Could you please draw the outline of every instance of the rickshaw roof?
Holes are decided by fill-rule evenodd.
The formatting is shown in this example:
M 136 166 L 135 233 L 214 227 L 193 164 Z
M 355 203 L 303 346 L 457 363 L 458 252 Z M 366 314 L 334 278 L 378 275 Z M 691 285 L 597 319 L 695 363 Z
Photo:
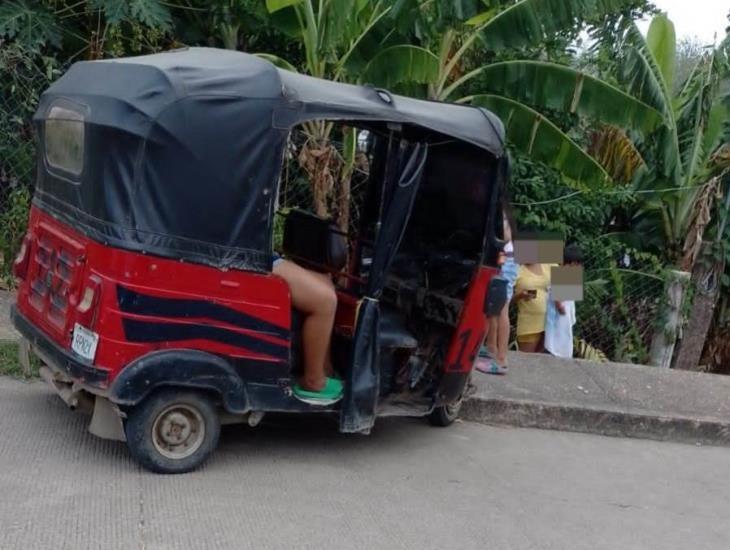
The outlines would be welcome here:
M 504 129 L 498 117 L 481 108 L 411 99 L 368 87 L 336 83 L 280 69 L 262 58 L 234 51 L 198 47 L 147 56 L 76 63 L 42 95 L 35 118 L 42 161 L 36 184 L 35 204 L 92 238 L 117 247 L 217 266 L 267 271 L 271 266 L 272 220 L 289 131 L 300 123 L 317 119 L 338 120 L 380 130 L 388 123 L 402 124 L 409 130 L 424 130 L 423 140 L 436 145 L 444 142 L 443 136 L 484 151 L 486 164 L 504 155 Z
M 235 51 L 210 48 L 187 48 L 152 55 L 77 63 L 43 95 L 46 100 L 56 97 L 76 98 L 92 105 L 86 121 L 142 134 L 149 128 L 149 121 L 157 119 L 174 104 L 190 97 L 213 97 L 247 100 L 279 100 L 272 122 L 273 129 L 288 129 L 304 121 L 316 119 L 393 122 L 419 126 L 469 143 L 488 151 L 498 157 L 504 153 L 504 128 L 499 118 L 483 108 L 409 98 L 373 88 L 334 82 L 284 70 L 257 56 Z M 245 113 L 246 118 L 253 116 L 249 105 Z M 214 109 L 216 103 L 207 103 Z

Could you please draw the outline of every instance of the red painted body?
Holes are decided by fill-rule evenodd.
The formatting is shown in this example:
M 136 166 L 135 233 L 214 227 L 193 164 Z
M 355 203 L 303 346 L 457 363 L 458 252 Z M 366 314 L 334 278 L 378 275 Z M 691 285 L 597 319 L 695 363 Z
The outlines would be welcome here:
M 154 351 L 165 349 L 191 349 L 209 352 L 235 359 L 256 360 L 264 370 L 267 363 L 280 370 L 288 371 L 281 359 L 254 350 L 206 339 L 167 340 L 153 343 L 131 342 L 125 336 L 123 320 L 142 320 L 139 315 L 119 310 L 117 286 L 121 286 L 137 293 L 158 298 L 182 300 L 201 300 L 226 307 L 289 331 L 291 327 L 291 301 L 287 284 L 275 275 L 233 270 L 229 271 L 117 249 L 90 239 L 34 206 L 31 211 L 24 249 L 16 262 L 16 274 L 20 280 L 17 301 L 18 311 L 64 350 L 70 350 L 74 325 L 78 323 L 100 335 L 94 366 L 109 373 L 102 387 L 110 386 L 122 369 L 137 359 Z M 445 368 L 447 374 L 466 379 L 488 328 L 483 306 L 489 283 L 499 270 L 481 266 L 470 285 L 460 318 L 448 349 Z M 290 348 L 291 339 L 260 331 L 254 331 L 220 320 L 192 316 L 187 314 L 182 318 L 143 316 L 144 320 L 167 324 L 217 327 Z M 345 291 L 340 291 L 335 326 L 337 333 L 352 336 L 359 298 Z
M 468 374 L 472 369 L 480 347 L 484 341 L 488 328 L 488 320 L 484 313 L 484 302 L 487 295 L 487 290 L 491 279 L 500 274 L 497 268 L 481 266 L 471 284 L 466 297 L 457 328 L 451 341 L 446 358 L 445 367 L 447 373 L 461 373 Z
M 25 272 L 18 290 L 17 305 L 19 312 L 66 350 L 70 350 L 73 325 L 78 322 L 101 335 L 94 366 L 109 371 L 107 383 L 111 383 L 120 371 L 133 360 L 154 350 L 169 348 L 190 348 L 229 356 L 275 362 L 279 360 L 247 350 L 208 340 L 171 341 L 151 344 L 130 342 L 125 339 L 122 324 L 122 318 L 135 318 L 134 314 L 119 311 L 116 288 L 118 284 L 145 294 L 168 298 L 209 300 L 287 329 L 291 326 L 291 310 L 289 290 L 285 282 L 277 276 L 239 271 L 224 271 L 210 267 L 140 254 L 105 246 L 87 238 L 35 207 L 31 211 L 25 251 L 27 258 L 19 258 Z M 194 322 L 223 327 L 243 334 L 251 332 L 216 320 L 188 318 L 174 321 L 180 323 Z M 86 288 L 96 288 L 93 306 L 88 311 L 83 299 Z M 256 338 L 287 345 L 290 343 L 265 333 L 257 333 Z

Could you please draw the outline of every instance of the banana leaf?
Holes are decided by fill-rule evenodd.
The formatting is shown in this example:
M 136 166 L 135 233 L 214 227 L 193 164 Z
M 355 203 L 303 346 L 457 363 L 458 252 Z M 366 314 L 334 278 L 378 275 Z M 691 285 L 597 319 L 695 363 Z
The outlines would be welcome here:
M 663 115 L 653 107 L 605 82 L 569 67 L 548 62 L 534 61 L 509 61 L 490 65 L 480 68 L 465 76 L 445 91 L 446 97 L 462 83 L 476 76 L 480 76 L 480 90 L 492 94 L 505 96 L 538 109 L 550 109 L 563 112 L 574 113 L 598 119 L 605 123 L 638 130 L 647 133 L 656 128 L 663 120 Z
M 508 141 L 516 148 L 529 155 L 535 160 L 543 162 L 557 169 L 578 188 L 597 188 L 609 181 L 611 176 L 597 162 L 555 125 L 540 113 L 514 100 L 500 96 L 483 94 L 465 98 L 463 101 L 489 109 L 500 116 L 505 126 Z
M 482 28 L 482 36 L 487 48 L 494 50 L 529 47 L 540 44 L 559 33 L 571 28 L 584 21 L 598 22 L 606 15 L 619 13 L 636 5 L 634 0 L 522 0 L 509 7 L 487 22 Z
M 429 84 L 436 81 L 439 75 L 439 58 L 428 50 L 416 46 L 400 45 L 387 48 L 375 56 L 369 63 L 363 72 L 360 82 L 390 88 L 405 82 L 413 82 L 423 84 Z

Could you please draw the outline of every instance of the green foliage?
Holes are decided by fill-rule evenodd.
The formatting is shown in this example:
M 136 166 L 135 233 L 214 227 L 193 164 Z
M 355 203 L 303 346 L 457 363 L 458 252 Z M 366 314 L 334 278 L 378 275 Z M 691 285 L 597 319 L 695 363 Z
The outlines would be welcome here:
M 543 61 L 519 60 L 491 64 L 479 69 L 481 78 L 479 86 L 486 93 L 500 94 L 535 108 L 577 114 L 598 119 L 607 124 L 612 124 L 644 132 L 652 131 L 663 122 L 662 114 L 652 107 L 629 95 L 611 84 L 567 66 Z
M 93 10 L 100 10 L 104 15 L 108 23 L 112 25 L 118 25 L 126 20 L 130 15 L 130 6 L 128 1 L 124 0 L 88 0 L 89 7 Z
M 0 341 L 0 375 L 5 376 L 10 376 L 16 378 L 26 379 L 29 377 L 24 372 L 19 360 L 19 355 L 18 344 L 14 342 L 6 342 Z M 31 366 L 30 378 L 36 378 L 39 376 L 38 371 L 41 365 L 40 361 L 35 355 L 31 355 L 30 360 L 30 368 Z
M 35 143 L 31 120 L 40 93 L 57 74 L 56 60 L 24 49 L 16 43 L 0 47 L 0 283 L 7 285 L 12 282 L 10 268 L 25 230 L 30 200 L 30 190 L 35 163 Z
M 671 22 L 665 14 L 658 14 L 652 20 L 646 38 L 649 49 L 653 54 L 658 68 L 669 91 L 673 88 L 675 66 L 676 64 L 676 38 L 673 24 Z
M 518 229 L 528 227 L 563 235 L 566 242 L 579 244 L 583 252 L 585 260 L 584 300 L 577 305 L 576 336 L 613 360 L 642 363 L 647 359 L 658 301 L 663 287 L 663 264 L 656 255 L 638 249 L 619 234 L 609 232 L 616 212 L 634 203 L 637 198 L 629 192 L 606 193 L 602 191 L 577 193 L 567 186 L 560 173 L 520 153 L 514 155 L 512 185 L 512 201 Z M 622 264 L 625 257 L 631 260 L 629 266 Z M 585 348 L 585 353 L 592 353 L 590 348 Z
M 599 22 L 606 16 L 629 10 L 637 3 L 625 0 L 520 0 L 491 19 L 482 29 L 484 42 L 489 49 L 496 50 L 507 48 L 522 48 L 544 42 L 557 34 L 573 29 L 582 22 Z
M 58 51 L 61 59 L 87 52 L 87 57 L 94 59 L 112 54 L 138 53 L 156 41 L 151 39 L 155 33 L 164 34 L 172 29 L 173 18 L 167 4 L 162 0 L 89 0 L 85 1 L 27 0 L 11 0 L 0 5 L 0 37 L 28 51 L 41 52 Z
M 0 279 L 8 287 L 12 282 L 11 267 L 26 231 L 28 214 L 31 197 L 29 189 L 25 187 L 17 187 L 8 194 L 0 214 Z
M 660 247 L 665 250 L 668 261 L 676 265 L 687 265 L 690 260 L 683 253 L 685 238 L 693 233 L 692 228 L 696 221 L 694 213 L 700 196 L 699 186 L 707 182 L 716 168 L 716 155 L 723 142 L 730 140 L 729 127 L 723 122 L 730 119 L 730 110 L 722 98 L 722 87 L 730 84 L 730 42 L 727 38 L 720 46 L 703 54 L 692 68 L 686 81 L 677 86 L 672 82 L 676 60 L 676 48 L 673 24 L 665 15 L 658 15 L 652 22 L 646 40 L 632 23 L 628 27 L 621 42 L 618 60 L 617 78 L 631 93 L 664 114 L 665 124 L 649 136 L 637 138 L 638 149 L 645 160 L 643 169 L 638 172 L 635 183 L 637 189 L 643 192 L 659 189 L 668 189 L 663 193 L 644 193 L 631 216 L 633 229 L 642 235 L 661 235 Z
M 404 10 L 413 20 L 411 33 L 403 33 L 404 41 L 415 37 L 418 44 L 402 44 L 379 50 L 368 64 L 365 75 L 369 82 L 386 87 L 404 83 L 421 84 L 431 98 L 439 100 L 454 100 L 481 105 L 497 113 L 505 123 L 507 137 L 513 147 L 560 170 L 578 187 L 603 185 L 611 177 L 568 133 L 548 118 L 555 113 L 578 114 L 646 132 L 652 130 L 663 121 L 663 115 L 647 104 L 612 85 L 567 66 L 544 61 L 544 49 L 548 42 L 561 37 L 575 36 L 587 22 L 634 9 L 637 3 L 633 0 L 520 0 L 507 5 L 484 2 L 488 10 L 458 21 L 454 13 L 470 13 L 479 6 L 459 6 L 453 11 L 451 2 L 421 4 L 416 11 L 409 3 L 397 2 L 392 11 L 402 20 Z M 499 56 L 509 56 L 515 48 L 534 48 L 543 51 L 539 61 L 522 58 L 484 64 Z
M 5 0 L 0 6 L 0 37 L 16 41 L 21 47 L 33 50 L 48 45 L 58 47 L 61 41 L 61 32 L 53 14 L 43 3 L 31 0 Z
M 538 112 L 518 102 L 505 97 L 485 94 L 468 98 L 472 104 L 485 107 L 501 117 L 511 144 L 520 151 L 559 170 L 566 178 L 579 188 L 590 186 L 597 188 L 608 182 L 609 176 L 603 168 L 575 142 L 555 125 Z
M 99 10 L 103 15 L 107 23 L 111 25 L 119 25 L 126 22 L 130 22 L 134 21 L 151 27 L 155 27 L 163 29 L 169 29 L 171 24 L 171 15 L 169 10 L 166 5 L 158 0 L 89 0 L 89 7 L 93 10 Z
M 403 44 L 389 47 L 376 54 L 366 67 L 360 80 L 363 83 L 377 83 L 381 86 L 392 89 L 404 82 L 422 84 L 428 84 L 437 80 L 439 75 L 439 58 L 427 49 L 416 46 Z
M 170 28 L 171 24 L 171 17 L 168 8 L 161 2 L 157 0 L 130 0 L 130 10 L 131 16 L 141 23 L 150 27 L 155 27 L 166 30 Z

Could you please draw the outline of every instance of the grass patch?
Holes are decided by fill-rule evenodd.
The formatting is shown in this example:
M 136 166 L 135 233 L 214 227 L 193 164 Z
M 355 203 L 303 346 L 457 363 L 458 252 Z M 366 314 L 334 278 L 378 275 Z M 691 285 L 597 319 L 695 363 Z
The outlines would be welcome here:
M 40 365 L 38 360 L 35 356 L 31 354 L 31 374 L 29 376 L 24 372 L 19 360 L 18 349 L 18 344 L 15 342 L 4 342 L 0 341 L 0 375 L 9 376 L 22 379 L 38 378 L 38 369 Z

